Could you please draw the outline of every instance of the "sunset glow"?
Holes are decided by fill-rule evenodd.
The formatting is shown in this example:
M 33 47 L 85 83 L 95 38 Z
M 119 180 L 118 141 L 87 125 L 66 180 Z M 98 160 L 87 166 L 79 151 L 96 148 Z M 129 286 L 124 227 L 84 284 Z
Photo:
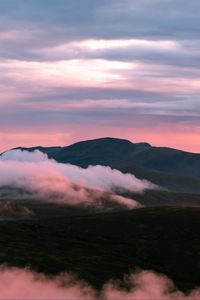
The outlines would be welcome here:
M 0 123 L 1 133 L 0 150 L 20 145 L 29 146 L 38 143 L 49 145 L 53 143 L 61 145 L 88 138 L 108 135 L 128 138 L 132 141 L 146 141 L 159 146 L 164 145 L 200 153 L 200 142 L 198 138 L 200 129 L 199 112 L 200 80 L 199 63 L 199 39 L 195 29 L 198 23 L 188 7 L 184 6 L 182 14 L 191 17 L 191 30 L 184 31 L 184 27 L 180 27 L 178 15 L 179 5 L 173 4 L 173 11 L 165 9 L 168 25 L 160 16 L 167 3 L 163 3 L 162 9 L 155 1 L 150 1 L 151 5 L 143 6 L 141 0 L 134 4 L 128 0 L 124 6 L 111 0 L 109 5 L 99 3 L 87 9 L 80 9 L 77 16 L 77 6 L 68 4 L 62 0 L 58 4 L 44 0 L 42 6 L 37 0 L 21 5 L 23 1 L 15 0 L 13 6 L 4 1 L 0 3 L 1 24 L 0 43 Z M 40 123 L 41 137 L 37 132 Z M 7 10 L 6 17 L 3 13 L 5 6 Z M 167 135 L 161 134 L 163 129 Z M 151 27 L 147 20 L 151 20 Z M 80 133 L 80 127 L 84 134 Z M 13 132 L 17 129 L 17 135 Z

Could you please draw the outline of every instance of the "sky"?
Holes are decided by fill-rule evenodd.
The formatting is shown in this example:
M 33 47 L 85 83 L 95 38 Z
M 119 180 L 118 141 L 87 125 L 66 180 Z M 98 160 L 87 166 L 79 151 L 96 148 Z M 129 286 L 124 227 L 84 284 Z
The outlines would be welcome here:
M 19 146 L 47 145 L 67 145 L 80 140 L 109 136 L 129 139 L 134 142 L 147 142 L 157 146 L 167 146 L 200 153 L 200 38 L 200 0 L 185 1 L 181 0 L 26 0 L 0 0 L 0 151 Z

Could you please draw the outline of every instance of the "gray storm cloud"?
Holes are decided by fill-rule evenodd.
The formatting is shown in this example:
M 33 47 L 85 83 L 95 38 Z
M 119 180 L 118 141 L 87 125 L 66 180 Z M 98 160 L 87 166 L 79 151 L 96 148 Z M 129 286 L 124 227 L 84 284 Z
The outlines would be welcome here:
M 32 193 L 33 196 L 45 199 L 47 201 L 52 201 L 74 205 L 78 205 L 80 204 L 89 206 L 91 205 L 102 208 L 105 204 L 105 198 L 107 198 L 110 203 L 121 205 L 128 208 L 140 207 L 139 203 L 133 200 L 114 194 L 115 189 L 137 193 L 142 193 L 147 189 L 155 189 L 159 187 L 145 180 L 139 180 L 134 175 L 128 174 L 124 174 L 119 171 L 103 166 L 90 166 L 86 169 L 81 168 L 73 165 L 57 163 L 56 161 L 48 159 L 47 155 L 39 151 L 30 152 L 18 150 L 12 150 L 3 154 L 0 159 L 0 188 L 11 187 L 23 189 Z
M 42 274 L 38 274 L 31 271 L 17 268 L 9 268 L 1 267 L 0 272 L 0 299 L 67 299 L 73 300 L 77 299 L 98 300 L 102 299 L 107 300 L 137 300 L 139 299 L 148 300 L 152 299 L 157 300 L 194 300 L 200 298 L 200 289 L 198 288 L 186 294 L 176 289 L 176 288 L 171 280 L 165 276 L 149 271 L 143 271 L 125 277 L 124 282 L 129 288 L 125 290 L 121 287 L 119 282 L 112 281 L 108 282 L 103 286 L 101 291 L 96 291 L 93 287 L 82 281 L 77 280 L 75 277 L 66 273 L 53 278 L 49 278 Z

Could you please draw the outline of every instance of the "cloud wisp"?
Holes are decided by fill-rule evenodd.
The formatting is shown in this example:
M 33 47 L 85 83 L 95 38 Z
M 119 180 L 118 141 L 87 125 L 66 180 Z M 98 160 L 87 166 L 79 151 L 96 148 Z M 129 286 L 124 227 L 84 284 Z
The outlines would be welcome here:
M 140 207 L 139 203 L 133 200 L 115 194 L 116 189 L 118 190 L 138 193 L 142 193 L 147 189 L 157 189 L 158 187 L 149 181 L 137 179 L 134 175 L 128 174 L 124 174 L 117 170 L 114 170 L 109 167 L 101 166 L 90 166 L 86 169 L 81 168 L 73 165 L 57 163 L 56 161 L 48 159 L 47 155 L 39 151 L 30 152 L 18 150 L 12 150 L 3 154 L 0 159 L 0 187 L 5 195 L 4 187 L 10 187 L 16 189 L 21 189 L 27 191 L 23 194 L 12 192 L 11 196 L 18 199 L 23 197 L 27 198 L 40 199 L 44 201 L 70 205 L 79 205 L 88 207 L 105 208 L 111 208 L 116 206 L 120 206 L 128 208 L 133 208 Z M 9 196 L 9 189 L 7 189 L 7 199 Z

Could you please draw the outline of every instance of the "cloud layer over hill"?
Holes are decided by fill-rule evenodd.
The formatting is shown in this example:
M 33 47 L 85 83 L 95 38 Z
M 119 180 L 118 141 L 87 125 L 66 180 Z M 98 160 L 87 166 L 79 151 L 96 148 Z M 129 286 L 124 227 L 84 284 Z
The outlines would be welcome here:
M 10 187 L 26 191 L 25 195 L 16 193 L 15 198 L 24 197 L 29 197 L 65 204 L 74 205 L 93 206 L 97 208 L 110 207 L 117 205 L 129 208 L 140 207 L 139 203 L 131 199 L 125 198 L 114 194 L 116 189 L 131 192 L 141 193 L 148 189 L 154 189 L 159 187 L 145 180 L 139 180 L 134 175 L 128 174 L 124 174 L 117 170 L 114 170 L 109 167 L 101 166 L 91 166 L 85 169 L 69 164 L 60 164 L 53 160 L 49 160 L 47 155 L 38 151 L 30 152 L 18 150 L 13 150 L 3 154 L 0 160 L 0 188 Z

